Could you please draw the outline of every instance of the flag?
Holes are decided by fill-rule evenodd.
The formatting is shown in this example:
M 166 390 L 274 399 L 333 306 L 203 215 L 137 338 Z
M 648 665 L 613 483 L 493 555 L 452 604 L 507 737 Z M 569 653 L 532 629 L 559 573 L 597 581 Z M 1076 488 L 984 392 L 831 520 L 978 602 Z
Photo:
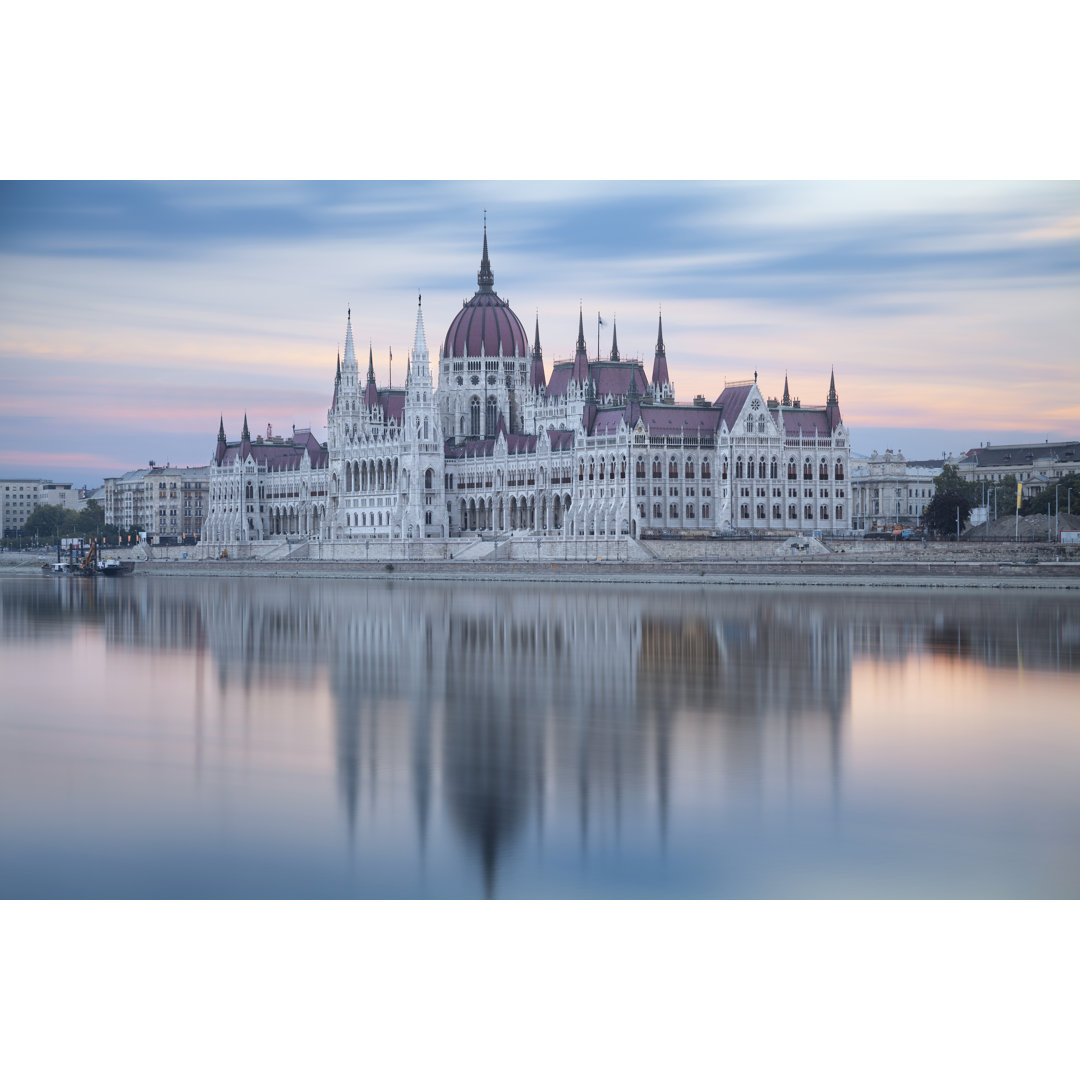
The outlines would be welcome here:
M 1018 511 L 1021 507 L 1022 487 L 1022 482 L 1018 481 L 1017 488 L 1017 495 L 1016 508 Z
M 602 327 L 606 326 L 606 322 L 602 319 L 598 311 L 598 326 Z

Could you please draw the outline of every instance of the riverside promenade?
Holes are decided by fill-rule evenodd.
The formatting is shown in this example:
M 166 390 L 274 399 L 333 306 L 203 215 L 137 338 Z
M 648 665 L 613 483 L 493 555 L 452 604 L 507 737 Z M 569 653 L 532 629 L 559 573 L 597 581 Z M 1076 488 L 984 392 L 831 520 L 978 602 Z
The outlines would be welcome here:
M 297 558 L 196 558 L 193 549 L 175 548 L 118 552 L 119 557 L 135 561 L 135 575 L 292 578 L 330 578 L 487 581 L 616 582 L 650 584 L 683 584 L 789 588 L 799 586 L 875 588 L 1052 589 L 1080 591 L 1080 550 L 1060 544 L 928 543 L 853 541 L 805 546 L 764 539 L 715 544 L 652 540 L 645 544 L 591 544 L 537 559 L 533 543 L 487 545 L 491 550 L 471 551 L 474 557 L 410 558 L 408 548 L 367 559 Z M 0 556 L 0 572 L 40 572 L 41 556 Z

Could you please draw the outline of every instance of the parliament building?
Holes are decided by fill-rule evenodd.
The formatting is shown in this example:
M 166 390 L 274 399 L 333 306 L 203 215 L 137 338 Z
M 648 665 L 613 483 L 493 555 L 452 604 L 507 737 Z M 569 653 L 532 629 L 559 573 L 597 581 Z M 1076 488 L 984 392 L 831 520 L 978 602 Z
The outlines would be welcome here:
M 378 387 L 370 348 L 365 374 L 357 363 L 350 309 L 347 318 L 344 357 L 338 356 L 324 444 L 308 429 L 294 429 L 291 436 L 252 437 L 245 417 L 240 440 L 229 441 L 222 420 L 210 468 L 209 505 L 201 540 L 206 554 L 237 546 L 309 545 L 311 557 L 354 557 L 385 541 L 446 541 L 452 538 L 602 540 L 751 533 L 846 532 L 851 529 L 850 438 L 842 419 L 833 375 L 824 405 L 805 405 L 785 387 L 781 396 L 766 396 L 754 378 L 727 383 L 716 401 L 678 402 L 659 319 L 651 374 L 641 362 L 621 357 L 614 328 L 607 358 L 588 357 L 581 314 L 574 357 L 545 367 L 537 318 L 531 344 L 519 317 L 495 291 L 485 227 L 476 292 L 454 317 L 439 345 L 434 378 L 420 302 L 404 387 Z

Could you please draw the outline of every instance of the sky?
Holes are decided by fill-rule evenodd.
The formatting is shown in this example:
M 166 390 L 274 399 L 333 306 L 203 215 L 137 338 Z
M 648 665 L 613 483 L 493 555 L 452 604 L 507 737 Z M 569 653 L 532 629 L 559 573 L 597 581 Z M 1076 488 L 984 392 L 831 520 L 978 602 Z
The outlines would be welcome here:
M 495 287 L 533 335 L 537 317 L 546 365 L 572 356 L 581 305 L 589 345 L 608 353 L 615 324 L 621 353 L 651 365 L 660 311 L 677 398 L 717 397 L 727 380 L 757 377 L 767 393 L 781 394 L 785 375 L 804 404 L 824 403 L 831 371 L 857 454 L 890 448 L 920 459 L 992 442 L 1080 437 L 1080 184 L 1072 182 L 276 182 L 29 182 L 0 183 L 0 474 L 91 483 L 148 463 L 205 464 L 213 452 L 219 419 L 236 439 L 246 412 L 253 432 L 311 426 L 322 438 L 349 305 L 362 364 L 371 346 L 378 383 L 402 383 L 420 293 L 433 362 L 450 320 L 475 290 L 485 210 Z

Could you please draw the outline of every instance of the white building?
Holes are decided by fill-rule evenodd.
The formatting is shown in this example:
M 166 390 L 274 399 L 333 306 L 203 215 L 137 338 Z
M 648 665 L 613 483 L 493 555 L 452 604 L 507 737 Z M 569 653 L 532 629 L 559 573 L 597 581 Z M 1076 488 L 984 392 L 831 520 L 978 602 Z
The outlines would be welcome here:
M 852 460 L 852 492 L 853 522 L 858 530 L 871 532 L 920 524 L 923 512 L 935 493 L 934 480 L 941 472 L 945 461 L 907 461 L 901 452 L 888 449 L 882 455 L 875 449 L 869 458 Z
M 419 305 L 404 388 L 378 388 L 370 349 L 366 378 L 360 380 L 349 311 L 344 359 L 338 359 L 325 446 L 305 429 L 288 438 L 250 439 L 246 416 L 240 441 L 228 442 L 222 420 L 210 473 L 210 507 L 203 534 L 207 547 L 287 538 L 340 541 L 442 538 L 494 532 L 560 537 L 647 537 L 650 533 L 705 535 L 728 531 L 848 531 L 852 528 L 849 435 L 842 421 L 833 378 L 824 405 L 804 406 L 790 395 L 786 378 L 782 397 L 765 397 L 755 378 L 727 384 L 715 402 L 676 403 L 660 322 L 650 380 L 640 363 L 621 359 L 614 328 L 609 357 L 589 359 L 581 314 L 575 356 L 545 371 L 537 319 L 531 348 L 519 318 L 495 292 L 485 230 L 477 291 L 452 320 L 438 353 L 438 387 L 433 386 L 422 309 Z

